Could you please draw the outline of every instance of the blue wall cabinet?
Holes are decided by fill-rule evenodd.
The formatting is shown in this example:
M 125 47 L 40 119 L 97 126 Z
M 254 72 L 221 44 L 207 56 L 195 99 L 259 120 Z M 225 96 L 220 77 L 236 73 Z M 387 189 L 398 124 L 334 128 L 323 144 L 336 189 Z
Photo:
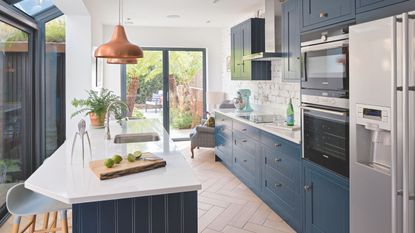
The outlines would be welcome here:
M 301 55 L 300 40 L 300 23 L 301 17 L 300 4 L 300 0 L 289 0 L 282 5 L 282 45 L 282 50 L 286 55 L 284 58 L 284 64 L 283 81 L 296 81 L 300 80 L 301 65 L 300 60 Z
M 355 0 L 302 0 L 302 31 L 307 31 L 336 24 L 342 23 L 346 21 L 350 21 L 354 20 L 355 16 Z
M 347 179 L 339 176 L 334 173 L 307 161 L 303 161 L 304 169 L 304 205 L 305 233 L 349 233 L 349 184 Z
M 402 2 L 409 1 L 407 0 L 356 0 L 356 12 L 359 13 L 372 10 L 379 8 L 380 8 L 395 4 Z
M 251 18 L 231 28 L 231 76 L 232 80 L 271 80 L 271 62 L 246 61 L 243 60 L 243 56 L 251 54 L 265 51 L 265 20 L 261 18 Z

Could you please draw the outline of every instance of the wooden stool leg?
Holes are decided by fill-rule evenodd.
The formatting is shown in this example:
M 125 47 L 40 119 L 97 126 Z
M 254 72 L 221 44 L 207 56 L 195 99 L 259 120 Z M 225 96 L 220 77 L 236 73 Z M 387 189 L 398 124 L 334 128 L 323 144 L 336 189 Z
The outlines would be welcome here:
M 12 233 L 18 233 L 21 220 L 21 217 L 19 216 L 14 216 L 13 223 Z
M 64 233 L 68 233 L 68 226 L 67 211 L 65 210 L 61 210 L 60 213 L 61 218 L 62 232 Z
M 33 215 L 31 221 L 31 226 L 29 231 L 30 233 L 34 233 L 36 228 L 36 215 Z
M 43 226 L 42 230 L 47 230 L 49 223 L 49 213 L 45 213 L 44 215 Z

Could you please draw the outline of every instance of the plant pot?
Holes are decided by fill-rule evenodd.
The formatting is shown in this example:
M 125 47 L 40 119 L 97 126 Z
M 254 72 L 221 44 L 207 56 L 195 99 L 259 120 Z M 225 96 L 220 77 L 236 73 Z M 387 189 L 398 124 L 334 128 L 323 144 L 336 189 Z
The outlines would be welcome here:
M 100 114 L 100 115 L 93 113 L 89 113 L 90 118 L 91 126 L 95 128 L 103 128 L 104 126 L 105 118 L 105 114 Z

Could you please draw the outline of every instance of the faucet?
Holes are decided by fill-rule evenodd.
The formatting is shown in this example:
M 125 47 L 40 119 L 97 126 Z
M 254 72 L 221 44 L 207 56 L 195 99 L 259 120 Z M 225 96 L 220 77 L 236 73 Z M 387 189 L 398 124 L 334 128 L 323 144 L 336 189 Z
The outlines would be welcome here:
M 110 128 L 109 120 L 110 118 L 110 112 L 112 107 L 116 104 L 120 104 L 124 105 L 128 110 L 129 108 L 129 107 L 125 102 L 121 101 L 112 101 L 108 106 L 106 113 L 106 132 L 105 137 L 108 141 L 109 140 L 111 139 Z M 128 119 L 127 117 L 126 119 Z

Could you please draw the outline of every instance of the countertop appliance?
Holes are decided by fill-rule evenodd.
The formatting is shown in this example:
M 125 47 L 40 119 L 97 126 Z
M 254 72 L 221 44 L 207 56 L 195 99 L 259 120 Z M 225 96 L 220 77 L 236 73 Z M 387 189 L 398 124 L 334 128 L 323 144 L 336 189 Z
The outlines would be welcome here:
M 349 176 L 349 92 L 349 79 L 348 64 L 349 60 L 348 51 L 348 39 L 347 28 L 338 28 L 327 31 L 303 35 L 301 44 L 303 77 L 301 81 L 301 90 L 302 136 L 303 158 L 309 160 L 346 177 Z
M 415 11 L 350 27 L 350 158 L 350 232 L 355 233 L 365 232 L 388 233 L 414 233 L 415 215 L 414 195 L 415 177 L 414 167 L 415 161 L 415 92 L 415 71 Z
M 251 92 L 249 89 L 239 89 L 237 93 L 237 95 L 238 97 L 234 99 L 234 104 L 238 112 L 252 112 L 253 110 L 250 104 L 250 100 Z

